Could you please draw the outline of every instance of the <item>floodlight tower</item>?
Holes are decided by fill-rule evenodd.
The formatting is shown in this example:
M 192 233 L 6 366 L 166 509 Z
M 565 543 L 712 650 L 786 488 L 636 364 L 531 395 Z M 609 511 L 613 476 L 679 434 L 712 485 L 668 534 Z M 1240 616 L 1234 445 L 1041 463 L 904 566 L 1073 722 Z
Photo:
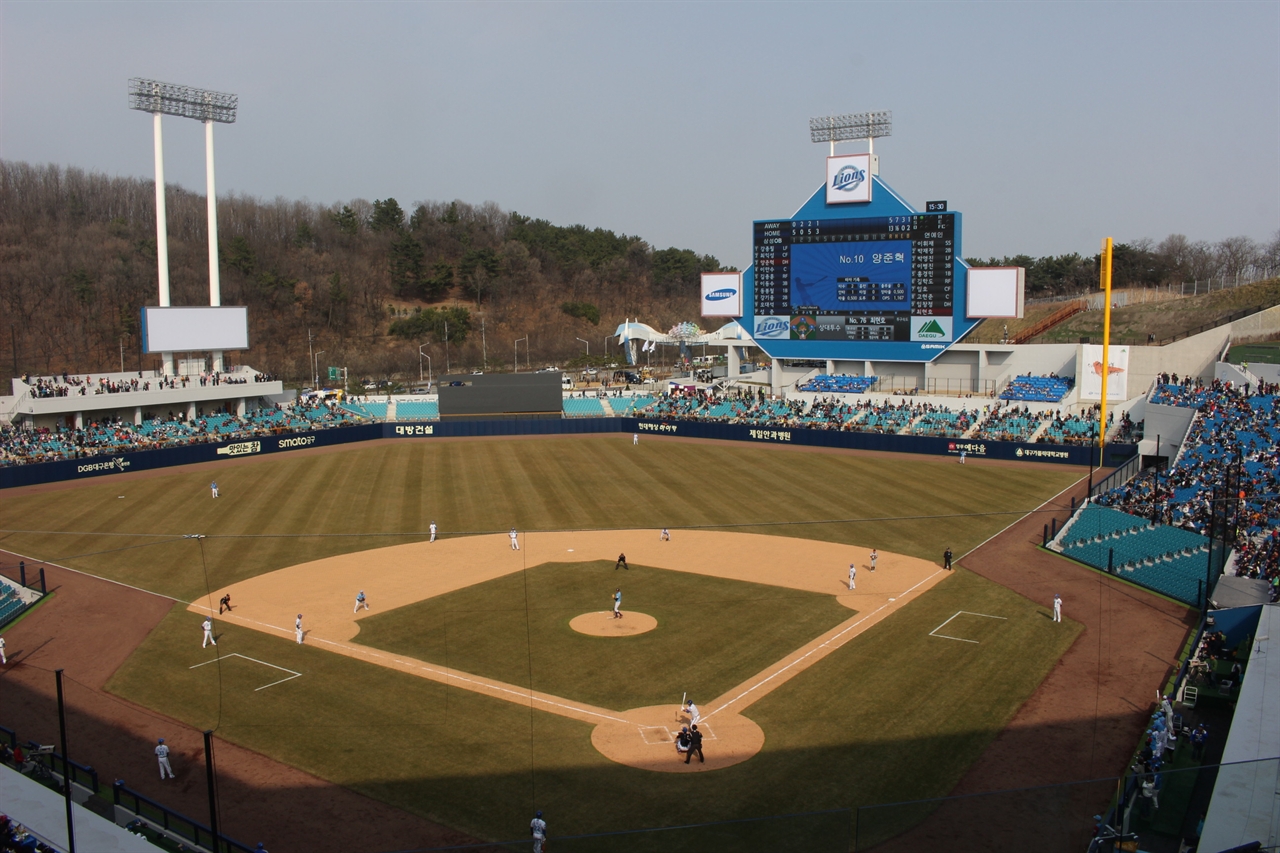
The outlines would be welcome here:
M 199 120 L 205 124 L 210 306 L 221 305 L 218 255 L 213 136 L 213 122 L 234 123 L 238 104 L 238 95 L 217 92 L 133 77 L 129 82 L 130 108 L 153 113 L 156 182 L 157 244 L 159 275 L 159 303 L 163 308 L 170 305 L 166 215 L 164 185 L 161 118 L 165 114 Z M 162 353 L 165 373 L 174 373 L 173 353 Z M 223 370 L 223 352 L 213 352 L 213 371 Z
M 872 155 L 874 163 L 874 139 L 891 135 L 892 116 L 891 111 L 874 111 L 862 113 L 830 116 L 810 119 L 811 140 L 815 143 L 830 142 L 830 155 L 835 156 L 835 146 L 837 142 L 866 140 L 868 144 L 868 153 Z

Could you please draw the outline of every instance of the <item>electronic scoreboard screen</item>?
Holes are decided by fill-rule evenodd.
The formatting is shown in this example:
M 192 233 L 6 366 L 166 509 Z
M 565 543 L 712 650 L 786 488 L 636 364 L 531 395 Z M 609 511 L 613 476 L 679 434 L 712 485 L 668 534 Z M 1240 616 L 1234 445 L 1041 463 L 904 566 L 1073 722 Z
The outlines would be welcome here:
M 754 222 L 754 299 L 756 316 L 789 317 L 790 340 L 907 342 L 927 337 L 950 337 L 955 301 L 955 213 L 929 213 L 892 216 L 838 219 L 762 221 Z

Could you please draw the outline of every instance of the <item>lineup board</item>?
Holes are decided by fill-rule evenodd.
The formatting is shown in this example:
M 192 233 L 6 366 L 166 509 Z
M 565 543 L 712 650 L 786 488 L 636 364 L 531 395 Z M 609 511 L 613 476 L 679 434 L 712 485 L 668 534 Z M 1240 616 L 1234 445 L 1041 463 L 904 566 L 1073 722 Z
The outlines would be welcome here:
M 754 223 L 753 259 L 755 316 L 789 320 L 784 339 L 859 342 L 913 342 L 935 339 L 951 339 L 956 302 L 955 263 L 957 248 L 956 214 L 943 212 L 872 217 L 758 221 Z

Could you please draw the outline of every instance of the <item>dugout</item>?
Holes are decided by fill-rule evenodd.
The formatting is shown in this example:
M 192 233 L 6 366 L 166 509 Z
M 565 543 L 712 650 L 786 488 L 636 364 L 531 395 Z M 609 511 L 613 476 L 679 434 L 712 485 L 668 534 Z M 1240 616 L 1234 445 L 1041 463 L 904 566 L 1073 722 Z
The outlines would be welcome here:
M 467 418 L 501 419 L 562 418 L 562 376 L 560 370 L 534 373 L 453 375 L 443 377 L 438 384 L 440 419 L 444 421 Z

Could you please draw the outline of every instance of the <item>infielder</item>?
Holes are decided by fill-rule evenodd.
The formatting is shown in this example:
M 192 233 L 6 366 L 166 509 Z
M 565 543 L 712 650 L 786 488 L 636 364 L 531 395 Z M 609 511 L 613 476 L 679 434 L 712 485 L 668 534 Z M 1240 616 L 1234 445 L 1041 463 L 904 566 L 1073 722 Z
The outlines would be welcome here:
M 516 528 L 512 527 L 509 532 L 510 542 L 512 550 L 520 550 L 518 539 L 518 534 Z
M 430 537 L 429 542 L 436 542 L 437 530 L 437 526 L 436 522 L 432 521 L 429 526 Z
M 304 640 L 304 633 L 302 625 L 302 614 L 298 613 L 295 622 L 295 628 L 296 640 L 298 644 L 302 644 Z
M 877 550 L 873 548 L 870 553 L 869 557 L 870 567 L 870 572 L 875 572 L 878 555 Z
M 210 485 L 211 490 L 211 494 L 213 498 L 217 498 L 219 495 L 218 487 L 216 481 L 212 481 Z
M 356 597 L 353 613 L 358 612 L 362 606 L 366 611 L 369 609 L 364 591 L 360 590 Z
M 165 743 L 164 737 L 158 739 L 158 744 L 155 749 L 155 753 L 158 759 L 160 773 L 160 777 L 162 781 L 166 778 L 166 772 L 170 779 L 175 778 L 170 764 L 169 757 L 170 749 Z
M 700 713 L 696 705 L 692 699 L 687 699 L 684 711 L 688 714 L 691 725 L 695 725 L 701 721 Z
M 1062 600 L 1059 594 L 1055 594 L 1053 602 L 1053 622 L 1062 622 L 1061 612 Z
M 620 611 L 622 596 L 620 588 L 618 588 L 613 595 L 613 618 L 618 619 L 623 617 Z
M 848 589 L 853 591 L 856 587 L 856 563 L 849 563 L 848 580 Z
M 533 847 L 533 853 L 543 853 L 543 845 L 547 837 L 547 825 L 542 816 L 542 811 L 537 811 L 534 818 L 530 824 L 531 834 L 534 840 Z
M 205 648 L 211 643 L 216 646 L 217 644 L 212 632 L 213 624 L 210 618 L 207 617 L 202 624 L 203 634 L 202 648 Z
M 664 527 L 661 531 L 660 536 L 660 541 L 670 541 L 671 537 L 668 528 Z

